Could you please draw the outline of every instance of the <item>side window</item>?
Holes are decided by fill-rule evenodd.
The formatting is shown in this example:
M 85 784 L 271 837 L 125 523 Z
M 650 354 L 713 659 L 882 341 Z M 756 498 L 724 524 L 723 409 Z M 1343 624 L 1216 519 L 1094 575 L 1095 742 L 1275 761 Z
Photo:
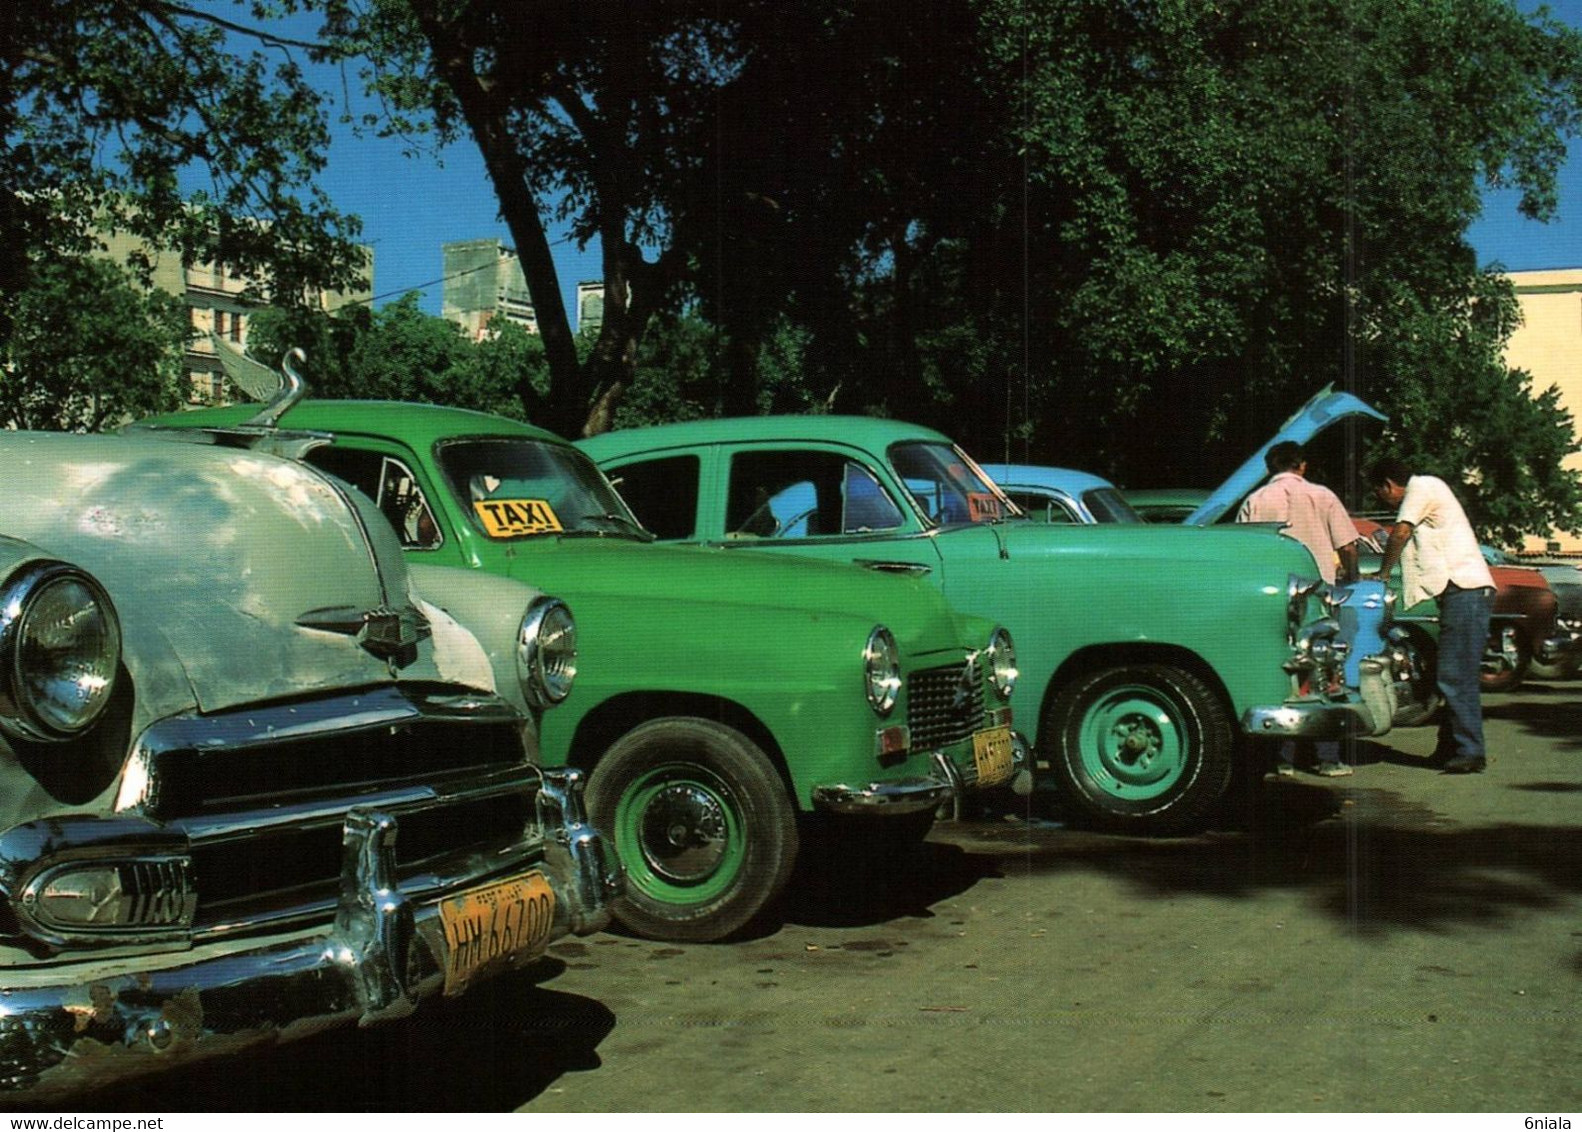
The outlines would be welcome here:
M 885 531 L 899 528 L 904 522 L 902 512 L 868 468 L 855 462 L 847 462 L 845 469 L 844 506 L 841 531 L 847 534 Z
M 726 538 L 769 538 L 790 539 L 894 529 L 903 523 L 901 511 L 868 469 L 835 453 L 815 451 L 743 452 L 731 458 L 725 526 Z
M 310 451 L 305 458 L 307 462 L 353 485 L 374 501 L 394 529 L 404 548 L 425 550 L 439 547 L 443 540 L 430 506 L 410 469 L 400 460 L 374 452 L 325 445 Z
M 1006 495 L 1034 520 L 1054 524 L 1068 524 L 1077 522 L 1076 516 L 1063 501 L 1037 492 L 1002 487 Z
M 611 482 L 639 521 L 662 539 L 685 539 L 694 537 L 699 488 L 700 458 L 692 455 L 681 455 L 628 464 L 610 473 Z

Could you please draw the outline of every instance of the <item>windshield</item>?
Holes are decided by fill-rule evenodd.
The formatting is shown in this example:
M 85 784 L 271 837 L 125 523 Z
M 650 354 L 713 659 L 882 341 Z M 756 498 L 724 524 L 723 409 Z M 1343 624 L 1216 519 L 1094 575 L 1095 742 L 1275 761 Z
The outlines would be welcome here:
M 1145 521 L 1114 487 L 1106 487 L 1087 491 L 1083 495 L 1083 501 L 1097 523 L 1118 523 L 1139 524 Z
M 908 492 L 924 514 L 939 525 L 993 522 L 1012 517 L 1020 517 L 1022 513 L 972 460 L 958 448 L 937 442 L 909 442 L 891 446 L 890 455 L 893 466 Z
M 476 525 L 490 538 L 506 540 L 545 534 L 625 535 L 649 538 L 609 483 L 585 455 L 568 446 L 523 438 L 498 438 L 446 442 L 437 455 L 450 487 Z

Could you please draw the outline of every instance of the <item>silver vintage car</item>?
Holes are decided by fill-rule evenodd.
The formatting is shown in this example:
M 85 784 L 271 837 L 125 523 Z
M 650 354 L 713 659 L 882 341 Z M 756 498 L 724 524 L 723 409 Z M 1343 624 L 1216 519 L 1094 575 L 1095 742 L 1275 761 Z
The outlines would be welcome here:
M 539 716 L 572 691 L 576 626 L 563 603 L 515 582 L 436 568 L 408 571 L 389 523 L 353 488 L 293 461 L 236 449 L 143 439 L 0 433 L 0 929 L 0 1103 L 29 1103 L 215 1053 L 313 1034 L 331 1026 L 402 1018 L 425 996 L 457 994 L 489 975 L 536 959 L 556 937 L 601 929 L 621 882 L 618 865 L 585 821 L 577 772 L 536 767 Z

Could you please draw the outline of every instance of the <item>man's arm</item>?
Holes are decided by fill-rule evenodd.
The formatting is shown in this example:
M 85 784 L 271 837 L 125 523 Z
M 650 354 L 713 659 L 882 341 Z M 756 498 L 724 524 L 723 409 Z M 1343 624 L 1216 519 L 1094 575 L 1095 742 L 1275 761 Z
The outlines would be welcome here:
M 1391 528 L 1384 551 L 1379 572 L 1380 579 L 1387 582 L 1413 532 L 1413 524 L 1405 522 L 1397 522 Z
M 1343 583 L 1352 581 L 1358 577 L 1358 556 L 1356 540 L 1337 548 L 1336 552 L 1339 559 L 1339 569 L 1337 575 L 1337 582 Z

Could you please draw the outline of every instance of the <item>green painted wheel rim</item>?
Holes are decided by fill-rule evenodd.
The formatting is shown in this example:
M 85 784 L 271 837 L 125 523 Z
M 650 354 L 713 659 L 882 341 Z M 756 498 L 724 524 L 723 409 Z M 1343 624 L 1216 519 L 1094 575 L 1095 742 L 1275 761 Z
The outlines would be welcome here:
M 627 883 L 654 900 L 676 904 L 696 904 L 715 899 L 729 888 L 741 871 L 745 854 L 744 822 L 738 801 L 726 782 L 705 768 L 691 764 L 667 764 L 637 777 L 618 801 L 613 823 L 616 853 L 627 870 Z
M 1099 791 L 1117 800 L 1145 802 L 1176 792 L 1189 769 L 1191 742 L 1181 707 L 1152 687 L 1128 683 L 1105 691 L 1084 713 L 1079 724 L 1078 747 L 1082 770 Z

